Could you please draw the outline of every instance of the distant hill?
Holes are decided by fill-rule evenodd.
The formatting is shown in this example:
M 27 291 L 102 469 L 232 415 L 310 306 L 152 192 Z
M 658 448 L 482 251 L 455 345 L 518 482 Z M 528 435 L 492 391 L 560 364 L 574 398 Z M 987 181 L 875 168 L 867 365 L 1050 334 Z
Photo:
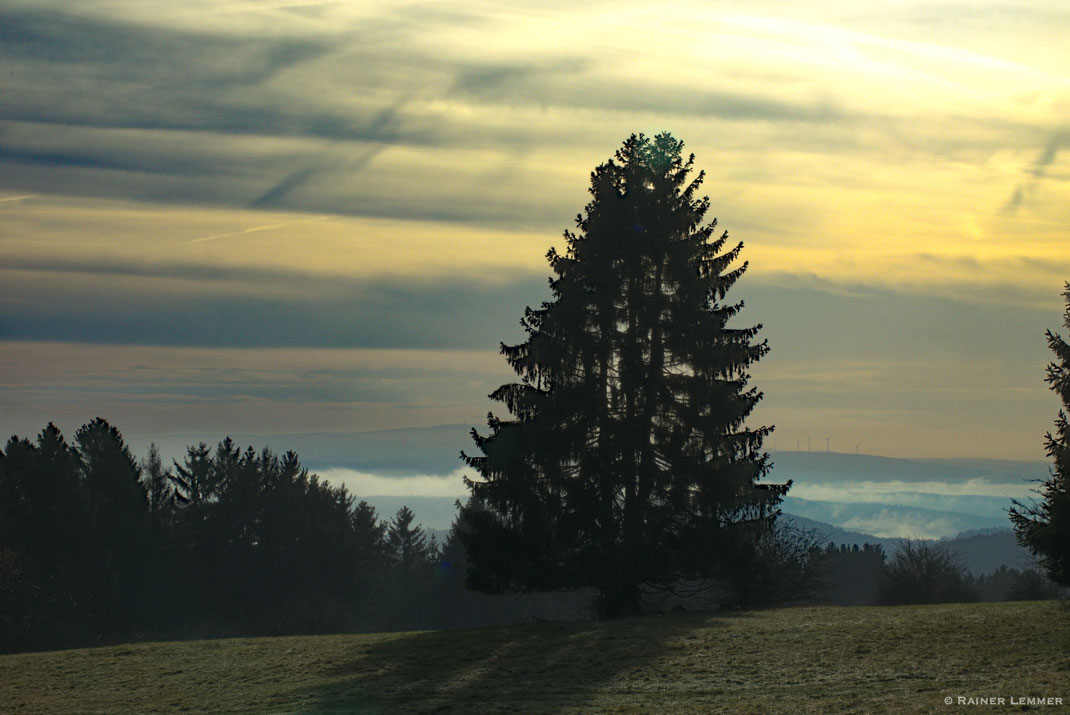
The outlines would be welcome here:
M 900 540 L 894 539 L 882 538 L 856 531 L 851 531 L 792 513 L 784 513 L 781 518 L 798 528 L 808 531 L 813 532 L 821 543 L 833 543 L 837 545 L 855 545 L 874 544 L 881 545 L 887 553 L 891 552 Z
M 990 548 L 994 560 L 1014 559 L 1024 553 L 1013 544 L 1005 514 L 1013 489 L 1002 490 L 1000 484 L 1022 490 L 1030 481 L 1048 478 L 1045 461 L 973 459 L 903 459 L 832 452 L 774 451 L 769 482 L 792 480 L 805 498 L 789 495 L 784 508 L 802 522 L 817 524 L 839 543 L 881 543 L 890 552 L 898 535 L 953 536 L 962 532 L 998 527 L 1000 535 L 989 543 L 976 534 L 978 557 L 969 557 L 977 567 L 989 570 L 980 553 Z M 459 452 L 472 447 L 469 423 L 349 433 L 231 434 L 239 446 L 269 447 L 278 452 L 296 450 L 310 470 L 347 469 L 389 478 L 423 475 L 448 475 L 460 468 Z M 406 497 L 357 494 L 374 504 L 382 518 L 390 518 L 403 503 L 410 506 L 426 529 L 444 532 L 450 528 L 455 512 L 454 497 Z M 154 437 L 165 458 L 182 456 L 187 446 L 202 441 L 214 446 L 224 435 L 176 434 Z M 131 445 L 140 457 L 147 451 L 149 438 L 130 438 Z M 973 553 L 969 543 L 962 551 Z
M 771 456 L 773 465 L 769 480 L 779 482 L 791 479 L 797 482 L 859 482 L 882 481 L 961 483 L 974 482 L 992 484 L 1018 483 L 1036 479 L 1044 480 L 1048 477 L 1047 463 L 1041 460 L 1031 461 L 976 459 L 909 459 L 827 452 L 776 451 Z
M 1013 568 L 1021 568 L 1030 562 L 1029 552 L 1017 545 L 1013 532 L 1008 528 L 962 533 L 952 538 L 942 539 L 938 541 L 961 554 L 965 567 L 975 574 L 989 573 L 1004 564 Z M 375 496 L 361 496 L 375 508 L 381 519 L 389 520 L 403 504 L 414 511 L 416 523 L 422 525 L 429 536 L 433 534 L 440 543 L 446 539 L 456 513 L 454 499 L 447 497 Z M 859 531 L 849 530 L 793 513 L 784 513 L 783 518 L 801 528 L 814 531 L 821 542 L 852 545 L 880 544 L 887 555 L 893 554 L 902 539 L 879 537 Z
M 1017 544 L 1013 530 L 1006 528 L 982 531 L 982 533 L 966 532 L 951 538 L 936 540 L 942 545 L 959 554 L 966 569 L 975 575 L 988 574 L 1005 564 L 1009 568 L 1021 569 L 1032 565 L 1031 553 Z M 786 512 L 782 517 L 800 528 L 815 532 L 822 543 L 854 545 L 875 544 L 880 545 L 888 556 L 893 555 L 903 539 L 883 538 L 859 532 L 845 530 L 838 527 Z
M 473 449 L 469 432 L 474 425 L 440 425 L 428 427 L 392 429 L 366 432 L 333 433 L 253 434 L 230 434 L 235 442 L 243 447 L 251 445 L 258 449 L 267 446 L 280 453 L 292 450 L 298 453 L 303 463 L 313 471 L 335 468 L 344 468 L 387 476 L 402 476 L 448 474 L 463 466 L 459 457 L 461 449 Z M 227 435 L 170 434 L 152 438 L 159 446 L 164 457 L 181 458 L 187 447 L 203 441 L 213 446 Z M 149 439 L 130 439 L 137 453 L 143 455 L 147 450 Z
M 306 465 L 313 469 L 344 468 L 392 476 L 448 474 L 460 467 L 459 451 L 473 448 L 469 433 L 473 424 L 451 424 L 434 426 L 342 433 L 234 434 L 230 435 L 240 446 L 269 447 L 278 452 L 297 451 Z M 906 459 L 828 452 L 774 451 L 770 481 L 817 482 L 821 483 L 883 481 L 965 483 L 970 481 L 989 484 L 1012 483 L 1048 478 L 1047 465 L 1043 460 L 1025 461 L 978 459 Z M 138 454 L 143 455 L 150 439 L 156 441 L 165 457 L 183 455 L 187 446 L 202 441 L 214 446 L 225 434 L 206 435 L 193 433 L 131 438 L 131 443 Z
M 990 573 L 1003 565 L 1021 570 L 1033 565 L 1033 560 L 1029 552 L 1018 544 L 1013 531 L 1007 528 L 989 533 L 967 535 L 963 534 L 951 539 L 940 541 L 960 554 L 967 569 L 976 575 Z
M 980 515 L 957 511 L 949 511 L 877 501 L 816 501 L 791 496 L 789 492 L 783 503 L 783 510 L 848 530 L 890 538 L 924 537 L 935 538 L 952 536 L 965 531 L 988 528 L 1007 528 L 1009 524 L 1006 514 L 990 515 Z

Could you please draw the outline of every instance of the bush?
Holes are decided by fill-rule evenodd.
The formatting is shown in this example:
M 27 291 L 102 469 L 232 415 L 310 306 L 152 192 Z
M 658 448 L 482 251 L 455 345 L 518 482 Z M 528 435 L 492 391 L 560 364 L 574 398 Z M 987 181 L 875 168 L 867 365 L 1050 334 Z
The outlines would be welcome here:
M 1059 585 L 1047 578 L 1044 573 L 1036 569 L 1026 569 L 1015 574 L 1013 581 L 1006 600 L 1017 601 L 1048 600 L 1059 598 L 1065 596 L 1065 589 L 1060 588 Z
M 877 599 L 879 603 L 890 605 L 940 603 L 975 601 L 977 597 L 967 582 L 966 572 L 958 553 L 932 542 L 907 540 L 902 542 L 886 565 L 877 587 Z
M 872 605 L 875 601 L 875 593 L 885 568 L 886 557 L 882 547 L 878 544 L 849 545 L 837 545 L 830 542 L 822 549 L 820 557 L 821 574 L 828 587 L 818 595 L 818 602 L 848 605 Z
M 815 531 L 801 528 L 782 520 L 776 522 L 772 528 L 761 535 L 751 547 L 745 562 L 736 566 L 736 574 L 731 577 L 731 588 L 740 607 L 770 607 L 799 602 L 827 588 L 821 554 L 820 540 Z

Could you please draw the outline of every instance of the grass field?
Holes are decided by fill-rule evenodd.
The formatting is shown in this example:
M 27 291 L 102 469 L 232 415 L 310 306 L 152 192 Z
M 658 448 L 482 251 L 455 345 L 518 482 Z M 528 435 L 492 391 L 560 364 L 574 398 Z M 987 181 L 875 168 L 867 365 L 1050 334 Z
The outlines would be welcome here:
M 474 630 L 147 643 L 90 649 L 0 656 L 0 711 L 33 712 L 276 711 L 574 711 L 927 712 L 1021 709 L 1010 698 L 1058 697 L 1070 705 L 1070 609 L 1053 602 L 900 607 L 805 607 L 729 615 L 673 614 L 606 622 L 544 623 Z M 945 697 L 1005 697 L 1005 706 L 944 705 Z M 1069 708 L 1045 705 L 1034 710 L 1057 711 Z

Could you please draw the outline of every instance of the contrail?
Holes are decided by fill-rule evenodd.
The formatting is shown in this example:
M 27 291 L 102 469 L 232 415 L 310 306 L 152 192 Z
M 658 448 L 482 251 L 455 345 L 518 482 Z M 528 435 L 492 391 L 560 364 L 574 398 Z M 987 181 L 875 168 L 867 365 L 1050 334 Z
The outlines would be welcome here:
M 259 226 L 239 231 L 214 235 L 192 239 L 187 243 L 199 243 L 219 239 L 238 236 L 260 231 L 269 230 L 303 222 L 322 220 L 326 217 L 320 216 L 301 220 L 289 221 L 281 223 Z
M 0 202 L 6 202 L 19 201 L 27 199 L 37 198 L 39 195 L 19 195 L 21 196 L 6 197 L 0 198 Z

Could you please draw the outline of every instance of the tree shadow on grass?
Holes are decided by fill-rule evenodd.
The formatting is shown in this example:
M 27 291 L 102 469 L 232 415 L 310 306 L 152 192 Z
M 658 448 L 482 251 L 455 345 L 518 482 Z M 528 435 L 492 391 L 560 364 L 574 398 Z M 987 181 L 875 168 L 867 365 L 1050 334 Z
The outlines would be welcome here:
M 697 628 L 715 628 L 722 619 L 705 614 L 674 614 L 597 622 L 541 623 L 460 631 L 437 631 L 406 634 L 385 634 L 355 645 L 329 673 L 330 683 L 293 694 L 292 706 L 313 711 L 367 712 L 451 710 L 488 712 L 499 711 L 548 711 L 571 707 L 582 707 L 606 689 L 625 695 L 632 693 L 640 699 L 644 691 L 657 689 L 658 683 L 647 667 L 667 651 L 687 648 L 687 633 Z

